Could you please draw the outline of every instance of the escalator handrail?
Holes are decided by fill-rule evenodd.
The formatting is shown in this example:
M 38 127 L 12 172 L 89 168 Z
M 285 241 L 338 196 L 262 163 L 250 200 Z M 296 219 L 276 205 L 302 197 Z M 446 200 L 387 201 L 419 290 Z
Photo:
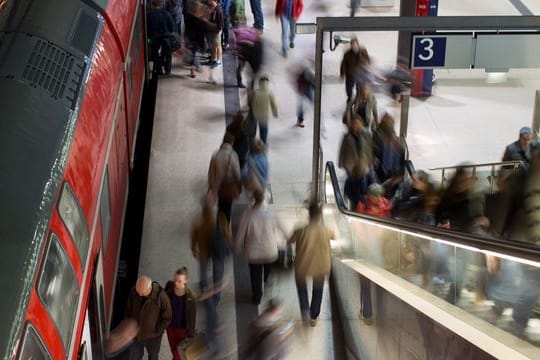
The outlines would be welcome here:
M 325 168 L 327 173 L 330 177 L 331 183 L 335 197 L 336 204 L 340 212 L 349 217 L 356 218 L 375 223 L 395 228 L 399 230 L 419 234 L 437 239 L 463 247 L 471 247 L 497 255 L 511 256 L 520 259 L 525 259 L 530 261 L 539 263 L 537 266 L 540 267 L 540 249 L 537 245 L 530 243 L 513 241 L 501 239 L 491 239 L 472 234 L 467 234 L 431 226 L 401 221 L 390 218 L 386 218 L 358 213 L 348 210 L 338 182 L 334 164 L 332 161 L 328 161 Z M 328 186 L 326 175 L 324 187 Z M 326 194 L 324 191 L 325 201 L 327 203 Z
M 516 168 L 522 167 L 526 167 L 523 161 L 517 160 L 513 161 L 501 161 L 488 163 L 474 164 L 466 164 L 449 166 L 443 167 L 431 168 L 428 170 L 433 171 L 446 170 L 462 168 L 473 168 L 493 166 L 499 166 L 503 167 L 508 166 L 512 166 Z

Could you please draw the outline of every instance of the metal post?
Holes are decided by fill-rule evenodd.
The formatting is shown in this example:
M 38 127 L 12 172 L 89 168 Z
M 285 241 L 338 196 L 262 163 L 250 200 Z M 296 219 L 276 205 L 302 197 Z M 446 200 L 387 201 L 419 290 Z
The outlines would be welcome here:
M 540 128 L 540 90 L 535 91 L 535 100 L 532 125 L 533 134 L 533 138 L 534 140 L 538 140 Z
M 409 114 L 410 94 L 411 93 L 407 92 L 402 94 L 401 110 L 400 117 L 400 127 L 399 131 L 400 135 L 400 138 L 407 140 L 408 120 Z
M 316 39 L 315 68 L 315 82 L 314 105 L 313 148 L 312 171 L 312 179 L 311 196 L 312 200 L 320 201 L 320 191 L 321 169 L 318 168 L 321 160 L 320 147 L 321 119 L 321 101 L 322 79 L 322 67 L 323 45 L 323 30 L 317 26 Z

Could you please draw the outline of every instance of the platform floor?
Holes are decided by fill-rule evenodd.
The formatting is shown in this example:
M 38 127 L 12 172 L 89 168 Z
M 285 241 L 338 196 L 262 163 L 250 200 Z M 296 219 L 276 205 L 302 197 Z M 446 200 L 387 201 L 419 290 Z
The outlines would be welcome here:
M 194 79 L 189 78 L 189 71 L 177 59 L 172 76 L 160 78 L 157 96 L 139 272 L 165 284 L 179 266 L 186 265 L 191 269 L 191 285 L 195 290 L 198 279 L 197 264 L 189 249 L 190 224 L 197 211 L 200 198 L 206 189 L 208 164 L 213 151 L 218 148 L 224 132 L 226 113 L 232 114 L 238 105 L 244 106 L 245 91 L 240 91 L 240 104 L 236 103 L 238 90 L 233 82 L 224 84 L 223 73 L 230 70 L 231 56 L 224 53 L 224 66 L 214 71 L 219 85 L 209 85 L 207 73 L 200 74 Z M 540 71 L 536 70 L 510 71 L 507 84 L 486 85 L 483 71 L 438 71 L 433 96 L 425 100 L 411 99 L 408 139 L 411 157 L 419 170 L 467 161 L 478 162 L 499 161 L 506 144 L 516 139 L 519 127 L 531 123 L 535 90 L 540 88 Z M 314 55 L 314 35 L 298 35 L 295 48 L 290 51 L 288 59 L 280 57 L 280 25 L 273 15 L 273 3 L 264 3 L 267 55 L 265 68 L 277 97 L 280 117 L 270 122 L 269 143 L 270 180 L 275 212 L 289 230 L 305 220 L 305 213 L 301 210 L 307 197 L 311 178 L 312 140 L 312 115 L 308 112 L 305 129 L 295 128 L 296 97 L 290 82 L 290 70 L 303 58 Z M 244 290 L 249 287 L 249 279 L 241 259 L 230 258 L 225 271 L 230 285 L 226 288 L 218 310 L 226 329 L 225 336 L 231 359 L 236 359 L 235 349 L 245 334 L 246 322 L 259 311 L 250 302 Z M 335 160 L 344 129 L 340 120 L 345 101 L 344 86 L 338 79 L 339 64 L 344 50 L 341 46 L 334 52 L 327 51 L 324 58 L 323 119 L 324 125 L 322 142 L 325 160 Z M 291 350 L 290 359 L 326 359 L 339 358 L 334 355 L 334 336 L 328 289 L 325 289 L 321 320 L 316 328 L 299 328 Z M 440 1 L 439 15 L 521 15 L 510 0 Z M 395 61 L 397 33 L 358 33 L 359 37 L 374 58 L 374 67 L 388 70 Z M 274 276 L 266 296 L 279 295 L 285 300 L 286 314 L 293 319 L 300 319 L 294 282 L 289 274 Z M 316 16 L 348 16 L 347 1 L 334 2 L 322 8 L 323 0 L 305 1 L 305 10 L 299 22 L 313 22 Z M 399 106 L 384 94 L 378 93 L 379 113 L 387 111 L 399 118 Z M 356 16 L 396 16 L 399 12 L 397 4 L 394 8 L 360 9 Z M 540 13 L 540 1 L 524 0 L 524 4 L 535 14 Z M 171 359 L 167 341 L 164 337 L 160 359 Z M 200 308 L 199 328 L 203 329 L 204 312 Z M 250 22 L 249 2 L 245 1 Z M 235 211 L 241 210 L 242 204 L 235 206 Z

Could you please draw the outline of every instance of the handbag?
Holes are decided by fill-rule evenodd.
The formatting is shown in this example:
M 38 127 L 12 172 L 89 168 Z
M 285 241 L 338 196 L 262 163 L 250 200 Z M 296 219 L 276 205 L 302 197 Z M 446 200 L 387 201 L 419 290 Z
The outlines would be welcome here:
M 181 38 L 179 34 L 177 33 L 170 33 L 165 35 L 164 34 L 163 41 L 164 43 L 168 48 L 171 52 L 173 52 L 181 48 Z

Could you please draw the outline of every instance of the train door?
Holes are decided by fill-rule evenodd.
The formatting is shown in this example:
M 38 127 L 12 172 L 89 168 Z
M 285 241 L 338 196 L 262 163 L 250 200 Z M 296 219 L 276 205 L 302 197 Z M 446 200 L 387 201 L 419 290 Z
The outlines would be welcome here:
M 106 333 L 106 325 L 104 295 L 103 268 L 101 253 L 97 259 L 91 288 L 89 296 L 82 339 L 79 351 L 78 359 L 83 360 L 104 359 L 104 344 Z

